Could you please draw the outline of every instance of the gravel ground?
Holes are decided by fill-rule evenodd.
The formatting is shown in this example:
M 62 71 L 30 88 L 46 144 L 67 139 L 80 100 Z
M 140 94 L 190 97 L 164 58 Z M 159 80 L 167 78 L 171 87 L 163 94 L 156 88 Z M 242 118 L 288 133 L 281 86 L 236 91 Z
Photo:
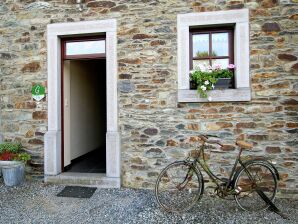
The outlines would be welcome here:
M 115 224 L 119 223 L 123 224 L 134 223 L 172 223 L 230 223 L 228 224 L 237 223 L 298 223 L 298 200 L 278 199 L 276 202 L 277 206 L 286 214 L 290 217 L 290 220 L 283 219 L 276 214 L 269 211 L 254 213 L 245 212 L 239 209 L 234 201 L 228 201 L 208 196 L 204 196 L 197 206 L 187 213 L 180 215 L 166 213 L 160 210 L 155 202 L 153 191 L 147 190 L 123 189 L 97 189 L 93 196 L 89 199 L 83 199 L 60 197 L 55 196 L 63 189 L 63 186 L 43 184 L 41 181 L 27 182 L 19 187 L 6 187 L 0 179 L 0 223 L 10 224 L 11 223 L 57 223 L 62 224 L 73 223 L 110 223 Z

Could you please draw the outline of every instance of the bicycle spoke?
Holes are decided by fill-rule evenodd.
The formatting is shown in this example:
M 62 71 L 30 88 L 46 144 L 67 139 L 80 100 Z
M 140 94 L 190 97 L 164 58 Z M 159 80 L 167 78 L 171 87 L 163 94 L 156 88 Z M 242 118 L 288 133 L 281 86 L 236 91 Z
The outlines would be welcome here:
M 188 165 L 183 162 L 178 162 L 168 166 L 164 171 L 162 171 L 157 181 L 156 188 L 155 192 L 158 203 L 165 209 L 169 211 L 180 212 L 189 209 L 197 201 L 200 196 L 202 187 L 202 180 L 200 176 Z M 165 180 L 166 175 L 166 182 Z
M 273 200 L 276 194 L 277 182 L 275 175 L 271 169 L 267 166 L 262 163 L 254 162 L 246 166 L 246 170 L 244 169 L 239 173 L 236 179 L 235 184 L 235 188 L 239 187 L 241 189 L 239 194 L 235 195 L 235 199 L 238 204 L 242 209 L 252 211 L 256 211 L 266 209 L 268 206 L 266 202 L 260 197 L 256 190 L 259 189 L 263 191 L 267 196 L 271 200 Z M 248 172 L 250 177 L 248 177 Z

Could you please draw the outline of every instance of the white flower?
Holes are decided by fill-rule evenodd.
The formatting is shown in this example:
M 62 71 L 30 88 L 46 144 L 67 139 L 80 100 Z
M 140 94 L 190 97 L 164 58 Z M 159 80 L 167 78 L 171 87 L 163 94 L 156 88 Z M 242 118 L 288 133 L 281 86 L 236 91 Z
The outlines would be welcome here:
M 209 81 L 207 80 L 203 83 L 206 85 L 210 84 L 209 83 Z
M 213 84 L 212 84 L 211 88 L 212 87 L 213 90 L 215 88 Z
M 200 88 L 204 91 L 206 91 L 207 87 L 206 89 L 206 86 L 202 85 Z
M 196 70 L 192 70 L 191 69 L 190 74 L 193 74 L 195 71 Z
M 198 65 L 194 66 L 194 70 L 201 70 L 200 67 L 201 66 L 196 66 Z

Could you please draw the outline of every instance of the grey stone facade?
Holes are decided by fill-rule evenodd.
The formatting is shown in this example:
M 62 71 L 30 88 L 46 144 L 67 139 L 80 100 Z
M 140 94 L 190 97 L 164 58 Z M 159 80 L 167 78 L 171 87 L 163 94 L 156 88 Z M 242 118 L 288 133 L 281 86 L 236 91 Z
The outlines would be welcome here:
M 118 90 L 119 116 L 121 139 L 122 185 L 127 187 L 152 188 L 160 169 L 173 160 L 183 158 L 192 146 L 196 145 L 198 140 L 196 136 L 200 133 L 216 134 L 222 137 L 227 145 L 222 149 L 212 149 L 210 162 L 213 168 L 223 174 L 227 173 L 238 150 L 232 145 L 236 139 L 246 140 L 254 143 L 255 149 L 251 154 L 258 156 L 266 156 L 275 160 L 282 177 L 280 184 L 282 192 L 290 193 L 295 192 L 298 186 L 297 150 L 298 106 L 297 102 L 298 88 L 297 76 L 298 66 L 297 30 L 298 8 L 297 0 L 247 0 L 232 1 L 226 0 L 198 1 L 144 0 L 96 1 L 86 0 L 83 11 L 79 12 L 73 0 L 36 1 L 28 0 L 2 0 L 0 4 L 0 81 L 1 125 L 0 130 L 5 140 L 20 141 L 32 156 L 31 169 L 31 176 L 43 176 L 43 166 L 44 135 L 47 130 L 47 98 L 40 102 L 34 101 L 31 96 L 31 88 L 36 82 L 47 86 L 47 49 L 46 28 L 48 24 L 54 23 L 111 19 L 117 19 Z M 185 13 L 239 9 L 247 7 L 250 11 L 250 68 L 252 100 L 248 102 L 191 103 L 178 103 L 177 95 L 177 15 Z

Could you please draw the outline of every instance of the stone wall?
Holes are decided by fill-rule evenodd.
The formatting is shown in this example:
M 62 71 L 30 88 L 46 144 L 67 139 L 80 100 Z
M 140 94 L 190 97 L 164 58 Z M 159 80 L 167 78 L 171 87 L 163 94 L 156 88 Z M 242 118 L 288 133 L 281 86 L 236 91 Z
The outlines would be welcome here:
M 159 171 L 172 160 L 183 158 L 192 146 L 197 144 L 196 134 L 203 133 L 217 134 L 223 138 L 227 145 L 222 149 L 210 148 L 212 168 L 223 174 L 227 173 L 237 152 L 232 143 L 237 139 L 243 139 L 254 143 L 254 150 L 251 154 L 259 156 L 264 155 L 276 160 L 282 178 L 280 185 L 282 192 L 294 193 L 298 186 L 298 172 L 297 131 L 298 125 L 297 100 L 298 90 L 297 73 L 298 69 L 297 52 L 298 39 L 297 35 L 298 1 L 294 0 L 206 0 L 198 1 L 186 0 L 182 1 L 162 0 L 124 0 L 114 1 L 86 0 L 83 11 L 79 12 L 74 4 L 75 0 L 34 1 L 30 0 L 1 0 L 0 5 L 0 74 L 1 130 L 5 140 L 20 141 L 33 157 L 31 164 L 31 174 L 39 176 L 43 174 L 43 136 L 47 129 L 47 98 L 40 102 L 33 101 L 30 93 L 32 85 L 36 83 L 47 85 L 46 24 L 55 23 L 116 18 L 118 23 L 118 62 L 119 116 L 122 147 L 122 184 L 127 187 L 152 188 Z M 238 8 L 250 8 L 250 67 L 252 94 L 252 101 L 243 103 L 177 103 L 177 47 L 176 20 L 177 14 L 197 12 L 240 9 Z

